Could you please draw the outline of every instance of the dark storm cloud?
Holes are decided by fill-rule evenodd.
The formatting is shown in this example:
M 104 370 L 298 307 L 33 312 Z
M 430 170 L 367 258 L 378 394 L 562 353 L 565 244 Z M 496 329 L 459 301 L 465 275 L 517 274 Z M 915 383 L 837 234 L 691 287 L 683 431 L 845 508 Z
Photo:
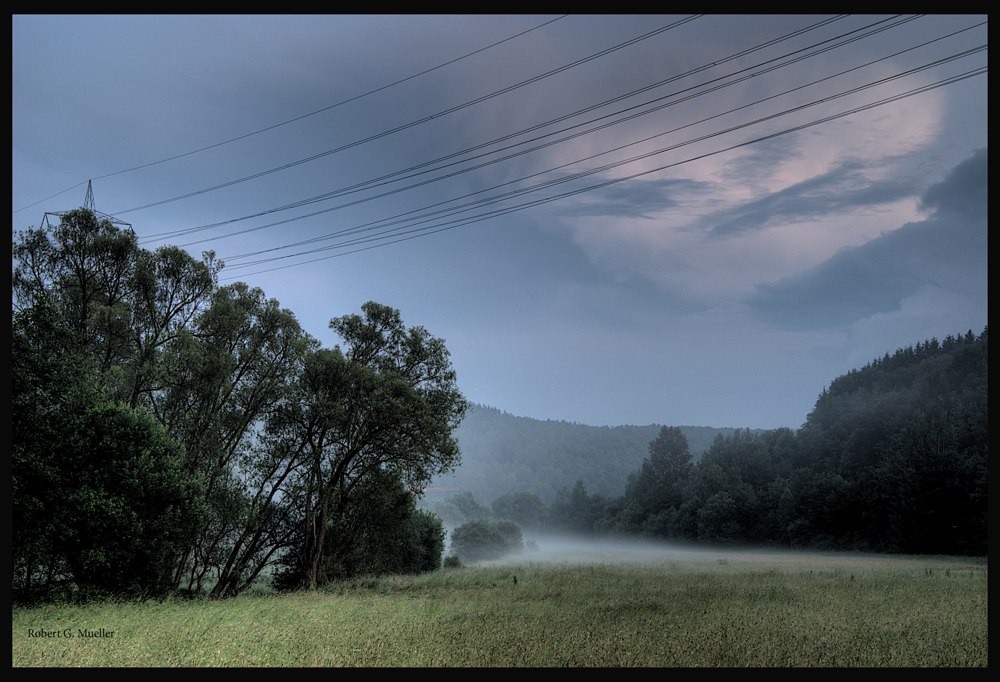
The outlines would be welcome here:
M 688 196 L 695 193 L 703 193 L 707 191 L 707 184 L 688 180 L 665 180 L 651 181 L 629 181 L 600 190 L 583 202 L 577 203 L 560 210 L 562 216 L 586 217 L 603 216 L 650 218 L 652 214 L 678 205 L 678 197 Z
M 987 263 L 986 251 L 987 231 L 987 154 L 984 148 L 956 167 L 944 181 L 929 188 L 922 197 L 922 205 L 935 211 L 927 220 L 909 224 L 860 246 L 843 250 L 818 266 L 775 282 L 759 286 L 746 302 L 764 319 L 779 326 L 794 329 L 827 328 L 851 323 L 874 314 L 898 310 L 903 299 L 915 293 L 920 287 L 928 285 L 980 299 L 985 306 Z
M 729 211 L 714 214 L 710 219 L 713 225 L 709 233 L 713 238 L 723 238 L 762 228 L 806 219 L 817 218 L 841 212 L 888 203 L 916 194 L 917 189 L 913 184 L 896 180 L 872 181 L 867 178 L 858 162 L 846 162 L 824 174 L 796 184 L 756 201 L 749 202 Z
M 972 221 L 985 221 L 988 202 L 988 172 L 987 149 L 980 149 L 969 159 L 958 165 L 944 182 L 933 186 L 926 191 L 921 200 L 921 206 L 926 210 L 935 210 L 938 215 L 952 215 L 963 216 Z

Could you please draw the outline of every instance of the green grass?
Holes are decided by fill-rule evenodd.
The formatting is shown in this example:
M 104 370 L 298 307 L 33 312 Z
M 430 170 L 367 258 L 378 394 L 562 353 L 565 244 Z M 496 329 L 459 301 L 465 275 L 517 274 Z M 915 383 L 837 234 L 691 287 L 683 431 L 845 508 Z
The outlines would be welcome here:
M 459 666 L 868 667 L 985 667 L 987 663 L 987 560 L 932 557 L 875 557 L 870 555 L 704 554 L 692 557 L 638 561 L 624 564 L 532 562 L 470 566 L 419 576 L 355 580 L 322 592 L 246 596 L 222 602 L 206 600 L 45 606 L 12 610 L 13 666 Z M 112 630 L 111 638 L 29 637 L 29 629 L 76 633 L 81 628 Z

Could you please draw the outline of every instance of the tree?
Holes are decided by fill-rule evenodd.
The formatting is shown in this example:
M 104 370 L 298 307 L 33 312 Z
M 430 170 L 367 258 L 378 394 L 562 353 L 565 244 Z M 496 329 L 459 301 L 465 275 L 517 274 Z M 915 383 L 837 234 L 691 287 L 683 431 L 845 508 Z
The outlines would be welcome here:
M 446 500 L 438 499 L 428 499 L 424 498 L 419 504 L 420 508 L 428 512 L 433 514 L 440 519 L 446 528 L 454 528 L 463 524 L 468 521 L 464 513 L 454 504 Z
M 452 434 L 467 406 L 457 387 L 446 346 L 421 327 L 405 328 L 397 310 L 370 301 L 362 307 L 363 315 L 350 315 L 332 320 L 330 325 L 340 336 L 345 346 L 309 353 L 300 378 L 287 398 L 281 401 L 267 429 L 270 443 L 296 464 L 288 494 L 300 527 L 299 544 L 292 552 L 298 563 L 286 568 L 286 573 L 312 589 L 336 577 L 328 572 L 330 545 L 340 545 L 351 534 L 350 527 L 342 523 L 356 505 L 364 505 L 364 481 L 386 473 L 398 478 L 408 490 L 420 490 L 435 475 L 455 467 L 460 453 Z
M 401 562 L 395 567 L 397 571 L 405 573 L 419 573 L 433 571 L 441 567 L 445 543 L 445 530 L 443 524 L 435 515 L 420 509 L 415 509 L 408 519 L 406 526 L 406 536 L 409 542 L 403 546 L 408 550 L 400 553 Z
M 15 310 L 37 305 L 44 301 L 56 307 L 73 332 L 72 341 L 76 349 L 85 351 L 105 397 L 136 407 L 141 404 L 151 410 L 162 378 L 159 358 L 204 306 L 213 292 L 221 265 L 209 251 L 200 263 L 178 247 L 162 247 L 151 253 L 139 248 L 132 230 L 120 230 L 108 220 L 99 219 L 93 211 L 81 209 L 65 213 L 56 227 L 20 231 L 14 245 L 13 297 Z
M 158 415 L 186 448 L 188 469 L 202 477 L 212 512 L 200 529 L 197 538 L 179 559 L 176 583 L 192 592 L 199 592 L 214 577 L 213 596 L 235 595 L 251 584 L 269 562 L 289 545 L 291 514 L 282 491 L 302 462 L 282 449 L 280 442 L 266 438 L 267 426 L 281 400 L 289 394 L 304 365 L 306 355 L 318 346 L 316 341 L 304 333 L 293 314 L 255 288 L 237 283 L 216 290 L 207 306 L 161 355 L 164 379 L 154 405 Z
M 487 519 L 491 519 L 492 514 L 490 509 L 480 504 L 470 492 L 461 492 L 452 496 L 449 501 L 463 514 L 466 520 Z
M 269 412 L 298 371 L 304 351 L 315 343 L 304 334 L 291 313 L 264 299 L 262 291 L 238 283 L 217 290 L 215 277 L 222 266 L 209 252 L 200 263 L 177 247 L 163 247 L 152 253 L 138 248 L 134 235 L 84 209 L 65 213 L 57 226 L 23 231 L 15 238 L 13 285 L 15 312 L 40 311 L 57 321 L 62 332 L 50 337 L 46 351 L 51 357 L 72 358 L 77 378 L 93 388 L 90 400 L 119 402 L 136 411 L 152 413 L 183 449 L 183 469 L 198 480 L 211 513 L 203 517 L 187 546 L 176 548 L 174 585 L 198 593 L 208 578 L 216 578 L 215 590 L 231 594 L 247 586 L 282 545 L 282 509 L 275 502 L 282 474 L 287 475 L 258 441 Z M 28 459 L 44 461 L 44 454 L 35 446 Z M 17 492 L 30 500 L 34 486 L 21 487 Z M 32 443 L 31 435 L 17 434 L 24 447 Z
M 356 494 L 363 502 L 343 509 L 336 522 L 337 532 L 328 532 L 321 573 L 331 580 L 342 579 L 360 575 L 376 575 L 392 573 L 415 574 L 435 570 L 440 567 L 444 548 L 444 530 L 440 520 L 430 513 L 417 509 L 415 497 L 394 474 L 383 471 L 370 476 L 357 484 Z M 280 561 L 276 586 L 283 588 L 301 586 L 300 567 L 303 559 L 293 553 L 306 546 L 300 542 L 293 545 L 294 550 Z
M 17 598 L 31 600 L 71 594 L 161 594 L 170 589 L 175 559 L 203 514 L 199 479 L 184 468 L 184 450 L 147 411 L 107 398 L 99 354 L 91 352 L 89 315 L 71 314 L 58 288 L 50 291 L 30 285 L 20 290 L 20 304 L 13 314 L 12 477 L 14 591 Z M 101 297 L 88 295 L 91 305 Z
M 23 310 L 44 301 L 56 307 L 76 334 L 76 341 L 83 345 L 105 346 L 104 361 L 109 363 L 115 360 L 119 341 L 119 322 L 123 320 L 121 305 L 125 303 L 139 251 L 134 233 L 118 230 L 109 220 L 99 220 L 94 212 L 82 209 L 65 213 L 56 226 L 45 229 L 28 229 L 18 233 L 11 253 L 16 263 L 12 279 L 14 310 Z
M 500 520 L 493 523 L 499 532 L 504 541 L 505 548 L 505 553 L 518 553 L 524 550 L 523 536 L 521 528 L 515 523 L 509 520 Z
M 15 368 L 13 478 L 15 597 L 28 600 L 50 597 L 57 593 L 85 596 L 101 594 L 160 595 L 172 589 L 176 555 L 187 545 L 204 512 L 199 479 L 185 470 L 183 450 L 149 413 L 103 399 L 86 376 L 73 388 L 52 386 L 40 391 L 47 382 L 70 375 L 56 372 L 29 374 L 26 332 L 22 328 L 15 336 Z M 55 400 L 38 403 L 44 394 Z
M 64 497 L 61 451 L 60 444 L 65 440 L 64 423 L 67 414 L 73 414 L 66 405 L 84 405 L 97 394 L 83 358 L 67 349 L 72 347 L 73 332 L 52 300 L 42 299 L 36 305 L 15 311 L 12 327 L 12 397 L 11 426 L 12 448 L 12 524 L 13 586 L 16 599 L 31 600 L 42 597 L 72 580 L 58 543 L 58 522 L 54 517 L 56 508 Z
M 590 495 L 582 481 L 578 480 L 572 489 L 564 488 L 559 490 L 549 508 L 549 522 L 552 528 L 579 534 L 589 535 L 594 532 L 599 521 L 604 513 L 607 503 L 602 497 L 596 494 Z
M 692 459 L 686 438 L 680 428 L 663 426 L 655 440 L 649 443 L 649 453 L 636 476 L 630 480 L 626 490 L 625 510 L 630 518 L 628 525 L 632 527 L 639 526 L 658 533 L 669 528 L 673 513 L 666 510 L 676 510 L 685 500 L 685 488 L 694 470 Z M 651 525 L 645 522 L 648 517 L 656 517 L 657 521 Z
M 193 513 L 183 512 L 185 534 L 158 540 L 155 576 L 151 590 L 163 590 L 163 567 L 172 563 L 172 587 L 198 594 L 210 584 L 212 597 L 238 595 L 283 553 L 306 557 L 302 576 L 312 586 L 326 579 L 319 566 L 330 566 L 324 544 L 350 546 L 355 540 L 337 521 L 365 517 L 364 483 L 384 474 L 410 492 L 457 463 L 459 448 L 450 434 L 466 410 L 444 344 L 420 327 L 404 328 L 396 310 L 369 302 L 361 315 L 349 315 L 330 322 L 345 344 L 328 351 L 302 331 L 293 314 L 242 282 L 217 288 L 220 263 L 208 252 L 199 263 L 178 247 L 140 250 L 134 235 L 82 208 L 65 214 L 57 226 L 23 231 L 14 240 L 13 296 L 14 358 L 14 437 L 15 587 L 31 595 L 61 585 L 109 589 L 88 566 L 116 564 L 140 570 L 125 554 L 138 548 L 127 538 L 168 528 L 151 521 L 138 531 L 124 514 L 98 528 L 79 527 L 104 544 L 89 547 L 58 533 L 49 512 L 65 500 L 91 490 L 95 520 L 111 513 L 99 504 L 122 491 L 156 500 L 156 494 L 117 479 L 118 471 L 88 468 L 84 447 L 123 448 L 113 453 L 120 469 L 160 482 L 166 494 L 185 485 Z M 408 533 L 426 547 L 434 546 L 435 520 L 415 513 L 407 515 Z M 161 470 L 136 457 L 122 437 L 103 442 L 91 433 L 129 433 L 135 449 L 158 453 Z M 74 489 L 63 443 L 77 444 L 83 476 Z M 106 570 L 129 589 L 140 589 L 121 574 Z
M 164 594 L 172 589 L 176 556 L 189 540 L 204 511 L 200 497 L 200 481 L 184 470 L 184 452 L 149 414 L 135 411 L 123 405 L 97 402 L 85 407 L 76 428 L 62 431 L 71 438 L 62 445 L 63 473 L 71 478 L 59 487 L 64 493 L 53 515 L 58 525 L 56 546 L 61 547 L 78 589 L 116 594 Z

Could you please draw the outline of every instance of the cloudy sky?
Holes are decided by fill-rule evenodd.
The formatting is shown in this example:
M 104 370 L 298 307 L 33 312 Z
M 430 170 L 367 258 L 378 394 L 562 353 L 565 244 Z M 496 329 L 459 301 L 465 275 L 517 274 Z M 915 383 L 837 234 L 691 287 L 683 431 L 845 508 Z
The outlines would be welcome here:
M 338 342 L 326 324 L 372 300 L 400 309 L 404 320 L 445 339 L 466 398 L 519 415 L 600 425 L 651 423 L 768 428 L 801 426 L 823 388 L 835 377 L 896 349 L 925 339 L 982 330 L 987 322 L 987 28 L 985 15 L 506 15 L 140 15 L 14 15 L 12 19 L 12 228 L 39 226 L 44 214 L 80 207 L 91 179 L 97 209 L 132 225 L 144 248 L 180 244 L 196 256 L 211 249 L 226 262 L 221 281 L 245 280 L 296 313 L 304 327 L 329 347 Z

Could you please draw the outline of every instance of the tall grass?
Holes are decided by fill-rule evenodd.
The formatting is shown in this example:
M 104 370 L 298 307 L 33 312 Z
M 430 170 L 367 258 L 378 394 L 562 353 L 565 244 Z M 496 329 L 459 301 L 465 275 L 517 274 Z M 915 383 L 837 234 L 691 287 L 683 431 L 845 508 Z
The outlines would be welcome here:
M 12 610 L 13 666 L 455 666 L 868 667 L 983 667 L 987 665 L 987 565 L 985 560 L 806 555 L 745 555 L 640 561 L 626 564 L 528 562 L 471 566 L 412 577 L 371 578 L 340 584 L 321 592 L 247 596 L 225 601 L 204 600 L 50 606 Z M 68 631 L 73 637 L 30 637 L 29 630 Z M 114 631 L 111 637 L 83 638 L 80 629 Z

